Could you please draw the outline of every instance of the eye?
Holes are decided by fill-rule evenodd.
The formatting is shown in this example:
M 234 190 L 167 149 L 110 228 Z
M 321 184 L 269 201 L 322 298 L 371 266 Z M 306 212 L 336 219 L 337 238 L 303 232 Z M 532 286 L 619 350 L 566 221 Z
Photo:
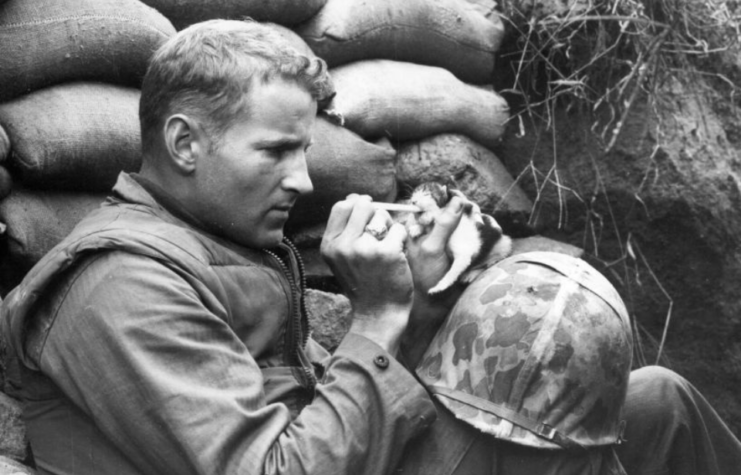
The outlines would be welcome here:
M 302 150 L 304 153 L 310 148 L 313 143 L 311 142 L 305 145 L 300 142 L 287 142 L 264 147 L 263 149 L 264 153 L 270 157 L 279 160 L 285 158 L 286 156 L 295 154 Z
M 265 149 L 266 153 L 270 156 L 276 158 L 280 158 L 285 154 L 288 149 L 287 147 L 283 146 L 278 146 L 276 147 L 270 147 Z

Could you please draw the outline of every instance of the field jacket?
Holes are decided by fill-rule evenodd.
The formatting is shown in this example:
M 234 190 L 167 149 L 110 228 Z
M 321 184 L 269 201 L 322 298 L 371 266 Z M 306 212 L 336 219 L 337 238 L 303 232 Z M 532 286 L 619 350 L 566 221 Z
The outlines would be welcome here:
M 349 334 L 331 357 L 310 338 L 303 302 L 301 266 L 292 245 L 284 244 L 270 251 L 245 249 L 202 231 L 195 221 L 168 202 L 167 194 L 130 175 L 122 174 L 110 197 L 28 273 L 23 282 L 3 302 L 0 324 L 6 348 L 7 392 L 22 399 L 28 434 L 40 473 L 84 474 L 384 474 L 393 471 L 407 442 L 431 424 L 436 414 L 428 395 L 411 374 L 381 348 L 360 335 Z

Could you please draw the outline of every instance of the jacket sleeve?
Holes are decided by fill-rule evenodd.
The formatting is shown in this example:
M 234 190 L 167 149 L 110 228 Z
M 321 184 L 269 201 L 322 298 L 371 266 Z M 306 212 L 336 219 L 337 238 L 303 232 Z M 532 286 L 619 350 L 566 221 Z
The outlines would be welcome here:
M 41 354 L 41 368 L 57 385 L 143 473 L 214 474 L 389 474 L 400 459 L 404 444 L 428 426 L 436 418 L 433 405 L 423 388 L 404 367 L 368 339 L 349 334 L 328 362 L 325 378 L 318 386 L 314 400 L 293 420 L 283 403 L 266 404 L 261 371 L 247 349 L 226 323 L 209 311 L 184 275 L 152 259 L 116 252 L 90 259 L 66 289 Z

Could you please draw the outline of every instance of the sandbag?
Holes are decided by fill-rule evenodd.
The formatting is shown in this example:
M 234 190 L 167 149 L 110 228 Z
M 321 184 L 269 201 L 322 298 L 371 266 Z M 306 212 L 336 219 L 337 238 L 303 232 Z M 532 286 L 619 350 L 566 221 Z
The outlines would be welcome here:
M 138 87 L 146 70 L 147 63 L 153 51 L 176 31 L 171 23 L 158 12 L 136 0 L 14 0 L 0 6 L 0 42 L 3 52 L 0 58 L 0 102 L 46 86 L 72 80 L 94 80 Z
M 0 105 L 0 122 L 9 134 L 13 147 L 8 163 L 17 174 L 19 181 L 31 187 L 73 190 L 106 191 L 112 187 L 120 171 L 136 171 L 141 164 L 140 133 L 138 114 L 139 90 L 101 83 L 68 83 L 37 91 Z
M 0 200 L 1 200 L 10 194 L 12 187 L 12 178 L 8 170 L 4 166 L 0 165 Z
M 509 109 L 505 100 L 493 91 L 463 83 L 445 69 L 408 63 L 385 60 L 368 60 L 334 68 L 330 71 L 337 93 L 329 108 L 344 120 L 344 125 L 366 139 L 387 135 L 402 141 L 420 139 L 443 133 L 456 133 L 465 135 L 491 149 L 497 144 L 509 117 Z
M 26 190 L 16 187 L 10 195 L 0 202 L 0 222 L 7 224 L 5 237 L 9 259 L 21 270 L 28 270 L 55 245 L 62 240 L 85 215 L 100 205 L 105 198 L 105 194 L 99 194 Z
M 378 201 L 392 201 L 396 198 L 395 150 L 388 144 L 375 144 L 367 142 L 352 132 L 336 125 L 320 116 L 317 120 L 314 132 L 314 142 L 307 152 L 308 167 L 314 190 L 311 195 L 300 198 L 291 214 L 288 227 L 294 230 L 297 225 L 315 224 L 326 220 L 334 203 L 343 199 L 350 193 L 368 194 Z
M 325 4 L 327 0 L 305 0 L 299 1 L 289 0 L 149 0 L 142 0 L 142 2 L 156 9 L 166 16 L 178 30 L 194 23 L 217 18 L 228 19 L 241 19 L 247 17 L 260 21 L 273 22 L 289 26 L 294 26 L 314 16 Z
M 4 162 L 9 154 L 11 145 L 9 139 L 5 130 L 1 125 L 0 127 L 0 163 Z
M 463 81 L 476 84 L 490 83 L 493 77 L 495 54 L 499 48 L 504 32 L 503 24 L 499 18 L 488 19 L 469 4 L 459 0 L 329 0 L 324 8 L 313 18 L 296 29 L 320 58 L 325 59 L 331 67 L 366 59 L 388 59 L 442 67 L 452 72 Z
M 265 24 L 273 28 L 297 50 L 302 55 L 312 58 L 316 57 L 315 53 L 311 49 L 305 41 L 293 30 L 282 25 L 275 23 L 266 22 Z
M 491 21 L 496 23 L 501 24 L 501 20 L 499 14 L 497 10 L 498 6 L 496 0 L 465 0 L 472 8 L 480 13 L 485 17 Z
M 453 134 L 443 134 L 421 140 L 402 144 L 397 150 L 397 178 L 406 188 L 411 189 L 423 182 L 432 181 L 446 181 L 452 178 L 458 188 L 470 199 L 478 204 L 485 213 L 496 215 L 519 213 L 526 218 L 531 212 L 533 204 L 496 155 L 491 151 L 465 136 Z

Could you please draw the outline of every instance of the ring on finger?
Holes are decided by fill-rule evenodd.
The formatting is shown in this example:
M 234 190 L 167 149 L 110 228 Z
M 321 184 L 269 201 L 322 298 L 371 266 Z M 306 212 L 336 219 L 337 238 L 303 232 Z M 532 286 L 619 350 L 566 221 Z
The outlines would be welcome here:
M 370 224 L 365 227 L 365 231 L 374 237 L 378 240 L 382 240 L 387 235 L 388 229 L 385 225 L 379 226 L 375 226 Z

